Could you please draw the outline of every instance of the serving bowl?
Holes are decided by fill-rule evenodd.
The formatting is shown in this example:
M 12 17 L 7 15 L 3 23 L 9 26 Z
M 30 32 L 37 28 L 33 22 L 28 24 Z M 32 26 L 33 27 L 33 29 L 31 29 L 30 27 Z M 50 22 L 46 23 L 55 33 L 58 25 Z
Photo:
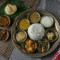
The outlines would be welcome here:
M 38 40 L 37 43 L 37 48 L 40 53 L 43 53 L 49 50 L 50 48 L 50 44 L 47 39 L 41 39 L 43 40 Z M 41 48 L 41 46 L 42 46 L 42 47 Z
M 3 35 L 2 38 L 6 37 L 4 40 L 1 39 L 0 41 L 2 42 L 2 41 L 4 42 L 8 40 L 9 37 L 9 32 L 7 28 L 0 28 L 0 30 L 6 30 L 6 33 Z M 7 38 L 5 34 L 7 34 Z M 5 36 L 4 36 L 5 35 Z M 4 37 L 3 37 L 4 36 Z
M 17 33 L 19 32 L 23 32 L 25 35 L 26 36 L 24 40 L 20 42 L 25 42 L 27 38 L 27 33 L 25 31 L 21 30 L 17 30 L 16 32 L 15 30 L 14 36 L 13 36 L 16 41 L 17 41 L 16 36 Z
M 24 42 L 23 46 L 23 50 L 24 49 L 26 53 L 32 53 L 36 50 L 37 46 L 37 43 L 34 41 L 30 39 L 28 39 Z M 34 44 L 34 50 L 30 52 L 27 51 L 25 47 L 27 41 L 32 41 L 34 43 L 30 43 L 31 45 Z M 28 45 L 29 45 L 29 44 L 28 43 Z
M 47 37 L 47 33 L 49 32 L 53 32 L 55 36 L 54 37 L 50 42 L 53 42 L 57 40 L 59 36 L 57 31 L 55 29 L 51 28 L 49 29 L 47 29 L 45 33 L 46 39 L 48 39 L 49 42 L 49 39 Z

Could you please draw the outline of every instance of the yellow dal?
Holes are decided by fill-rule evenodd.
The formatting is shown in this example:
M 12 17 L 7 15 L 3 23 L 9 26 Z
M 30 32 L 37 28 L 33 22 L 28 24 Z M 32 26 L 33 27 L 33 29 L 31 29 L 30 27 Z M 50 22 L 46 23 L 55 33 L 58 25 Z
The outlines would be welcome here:
M 28 19 L 24 18 L 20 20 L 19 23 L 19 28 L 22 30 L 27 30 L 30 24 L 29 23 Z

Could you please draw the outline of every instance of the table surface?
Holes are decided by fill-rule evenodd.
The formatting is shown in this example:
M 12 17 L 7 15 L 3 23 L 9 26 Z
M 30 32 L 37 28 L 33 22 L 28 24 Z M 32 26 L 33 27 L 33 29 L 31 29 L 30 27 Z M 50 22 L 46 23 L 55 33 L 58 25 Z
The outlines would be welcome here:
M 57 19 L 60 24 L 60 19 L 59 21 L 60 17 L 59 18 L 60 14 L 60 0 L 41 0 L 39 5 L 38 5 L 37 9 L 42 9 L 47 11 L 53 14 Z M 14 50 L 12 52 L 11 56 L 10 56 L 9 60 L 51 60 L 51 59 L 59 48 L 59 46 L 58 46 L 55 51 L 54 51 L 50 54 L 44 57 L 40 58 L 34 58 L 27 56 L 19 51 L 15 46 Z M 6 60 L 1 56 L 0 56 L 0 60 Z

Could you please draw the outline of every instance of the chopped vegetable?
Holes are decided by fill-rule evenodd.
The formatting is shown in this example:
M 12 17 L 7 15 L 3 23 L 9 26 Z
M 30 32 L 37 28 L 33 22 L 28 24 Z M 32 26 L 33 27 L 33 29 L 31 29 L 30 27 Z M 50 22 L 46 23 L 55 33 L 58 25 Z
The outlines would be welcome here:
M 47 29 L 45 33 L 45 35 L 46 39 L 50 42 L 53 42 L 57 40 L 59 35 L 58 34 L 57 30 L 50 28 L 51 29 Z
M 1 16 L 0 17 L 0 26 L 3 27 L 7 27 L 9 23 L 9 19 L 7 17 Z
M 16 40 L 19 42 L 24 42 L 26 39 L 26 33 L 22 31 L 20 31 L 16 33 Z
M 27 40 L 25 44 L 25 47 L 24 47 L 27 52 L 34 52 L 35 48 L 35 42 L 31 40 Z
M 48 44 L 47 40 L 41 41 L 42 40 L 38 40 L 37 44 L 38 44 L 37 50 L 40 52 L 46 52 L 48 49 Z

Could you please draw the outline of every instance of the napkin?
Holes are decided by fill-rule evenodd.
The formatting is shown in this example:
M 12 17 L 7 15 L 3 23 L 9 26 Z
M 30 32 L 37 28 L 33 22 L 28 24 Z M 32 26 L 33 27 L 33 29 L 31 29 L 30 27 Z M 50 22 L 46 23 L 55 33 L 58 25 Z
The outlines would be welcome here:
M 52 59 L 53 60 L 60 60 L 60 47 L 59 49 L 56 53 Z

